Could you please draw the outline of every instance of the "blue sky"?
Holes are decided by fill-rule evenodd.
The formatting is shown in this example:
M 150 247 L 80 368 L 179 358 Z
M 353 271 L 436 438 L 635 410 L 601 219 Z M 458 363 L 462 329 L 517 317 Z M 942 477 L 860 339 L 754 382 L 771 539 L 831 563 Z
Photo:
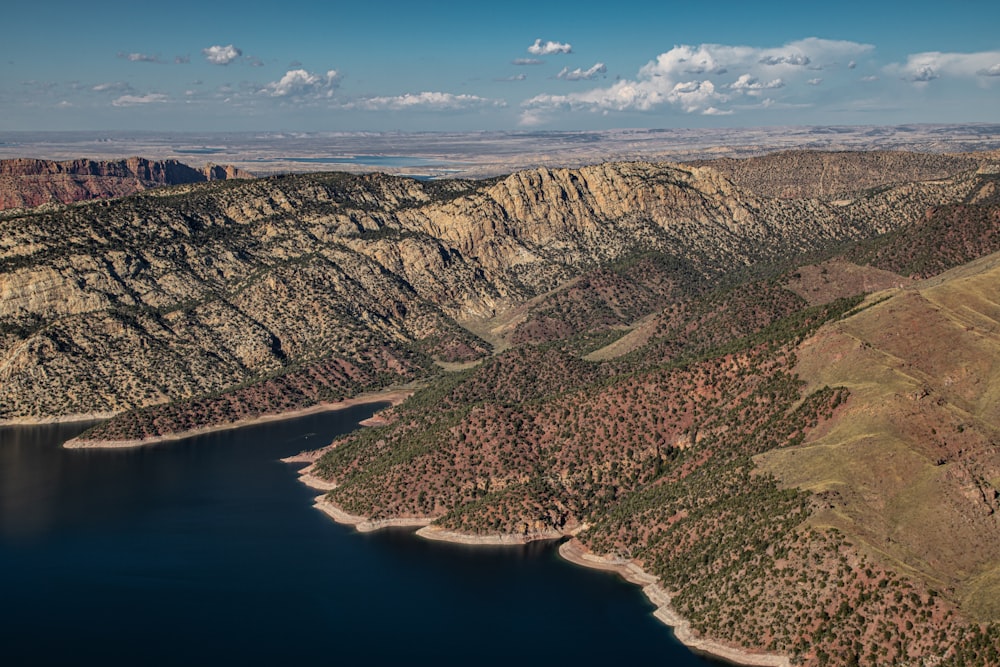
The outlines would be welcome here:
M 15 2 L 4 10 L 4 32 L 0 47 L 0 130 L 181 130 L 420 131 L 808 125 L 849 125 L 1000 121 L 1000 3 L 994 1 L 898 2 L 693 2 L 431 2 L 179 1 L 154 3 L 108 1 L 95 2 Z

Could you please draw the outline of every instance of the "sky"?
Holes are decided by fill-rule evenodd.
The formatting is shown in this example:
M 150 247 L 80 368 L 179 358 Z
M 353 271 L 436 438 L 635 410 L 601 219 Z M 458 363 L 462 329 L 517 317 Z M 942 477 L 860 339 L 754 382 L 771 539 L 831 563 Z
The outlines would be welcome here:
M 621 128 L 757 127 L 791 125 L 887 125 L 1000 121 L 1000 3 L 994 0 L 785 2 L 630 2 L 414 2 L 269 0 L 140 2 L 49 0 L 11 3 L 4 9 L 0 50 L 0 131 L 412 131 L 583 130 Z

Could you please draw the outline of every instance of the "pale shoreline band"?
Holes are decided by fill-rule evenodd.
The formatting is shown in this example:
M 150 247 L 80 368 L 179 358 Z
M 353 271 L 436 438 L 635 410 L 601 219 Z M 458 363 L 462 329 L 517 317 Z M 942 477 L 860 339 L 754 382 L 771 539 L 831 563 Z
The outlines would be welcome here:
M 554 530 L 524 535 L 516 534 L 501 534 L 478 536 L 450 531 L 430 525 L 435 518 L 421 517 L 374 520 L 347 512 L 329 500 L 325 494 L 316 497 L 314 505 L 338 523 L 352 526 L 360 532 L 369 532 L 390 527 L 418 527 L 416 534 L 427 539 L 470 545 L 522 545 L 532 541 L 572 538 L 558 547 L 560 556 L 575 565 L 615 572 L 631 583 L 641 586 L 644 594 L 657 608 L 653 615 L 666 625 L 671 626 L 677 639 L 693 651 L 748 667 L 790 667 L 790 658 L 782 655 L 749 651 L 695 636 L 688 621 L 680 616 L 670 604 L 670 594 L 660 586 L 656 577 L 645 572 L 634 562 L 604 558 L 591 553 L 572 535 Z M 283 420 L 370 403 L 387 402 L 397 406 L 412 394 L 412 390 L 394 390 L 362 395 L 334 403 L 323 403 L 284 413 L 263 415 L 258 417 L 140 440 L 112 441 L 71 439 L 62 446 L 69 448 L 128 448 L 179 440 L 197 435 L 234 429 L 250 425 Z M 308 463 L 300 472 L 299 480 L 310 487 L 325 491 L 335 488 L 336 484 L 311 475 L 312 464 L 328 447 L 282 459 L 289 463 Z M 21 425 L 94 420 L 107 418 L 112 415 L 96 414 L 44 420 L 13 420 L 0 425 Z M 378 423 L 379 419 L 374 417 L 360 423 L 364 425 Z
M 644 571 L 634 562 L 604 558 L 591 553 L 574 537 L 558 547 L 560 556 L 574 565 L 615 572 L 631 583 L 640 586 L 647 597 L 657 608 L 654 615 L 658 620 L 672 628 L 677 639 L 692 651 L 747 667 L 790 667 L 791 663 L 787 656 L 772 653 L 754 652 L 727 645 L 695 635 L 688 621 L 679 615 L 671 605 L 670 594 L 660 586 L 656 577 Z M 421 517 L 374 520 L 347 512 L 328 499 L 325 494 L 316 497 L 314 506 L 339 523 L 352 526 L 360 532 L 369 532 L 390 527 L 420 527 L 415 533 L 423 538 L 469 545 L 522 545 L 531 541 L 559 539 L 572 535 L 555 530 L 527 535 L 507 534 L 476 536 L 446 530 L 430 525 L 435 518 Z M 327 491 L 336 488 L 336 484 L 311 475 L 311 465 L 300 470 L 300 481 L 312 488 Z
M 321 403 L 288 412 L 267 414 L 241 420 L 147 438 L 127 440 L 94 440 L 74 438 L 64 443 L 63 448 L 89 448 L 110 449 L 139 447 L 158 443 L 175 441 L 199 435 L 235 429 L 242 427 L 283 420 L 324 412 L 340 410 L 359 405 L 382 402 L 387 402 L 396 406 L 412 394 L 412 390 L 393 389 L 382 392 L 361 395 L 333 403 Z M 73 421 L 83 421 L 82 417 Z

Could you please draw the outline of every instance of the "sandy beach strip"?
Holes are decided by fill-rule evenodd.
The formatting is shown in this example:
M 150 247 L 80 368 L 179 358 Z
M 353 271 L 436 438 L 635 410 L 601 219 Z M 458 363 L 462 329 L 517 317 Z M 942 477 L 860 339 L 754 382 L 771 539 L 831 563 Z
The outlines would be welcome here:
M 671 596 L 659 583 L 658 578 L 646 572 L 632 561 L 602 557 L 593 554 L 576 539 L 572 538 L 558 547 L 560 556 L 575 565 L 617 573 L 630 583 L 640 586 L 647 597 L 657 608 L 653 615 L 661 622 L 672 627 L 676 638 L 693 652 L 747 667 L 791 667 L 790 659 L 784 655 L 751 651 L 697 636 L 686 619 L 680 616 L 671 605 Z M 371 520 L 367 517 L 349 513 L 330 501 L 325 494 L 316 497 L 314 505 L 338 523 L 352 526 L 360 532 L 369 532 L 390 527 L 421 527 L 415 532 L 421 538 L 467 545 L 484 546 L 521 545 L 538 540 L 564 539 L 568 534 L 554 530 L 524 535 L 515 534 L 469 535 L 430 525 L 435 519 L 430 517 Z M 336 488 L 335 484 L 306 473 L 299 476 L 302 482 L 312 487 L 326 490 Z
M 790 659 L 783 655 L 745 650 L 695 635 L 688 621 L 680 616 L 672 606 L 670 594 L 658 583 L 658 579 L 631 561 L 601 557 L 593 554 L 576 539 L 572 539 L 559 546 L 560 556 L 572 563 L 586 567 L 615 572 L 629 582 L 642 587 L 643 592 L 657 608 L 654 615 L 657 619 L 673 628 L 676 638 L 693 651 L 740 665 L 752 667 L 791 667 Z
M 448 530 L 435 526 L 429 525 L 416 531 L 417 535 L 425 539 L 470 545 L 521 545 L 540 540 L 552 540 L 564 538 L 564 534 L 556 530 L 524 534 L 509 534 L 471 535 Z
M 564 538 L 566 534 L 555 530 L 524 535 L 514 534 L 470 535 L 429 525 L 439 517 L 428 517 L 396 518 L 373 520 L 366 516 L 351 514 L 328 499 L 325 494 L 316 497 L 313 505 L 339 523 L 352 526 L 360 532 L 369 532 L 390 527 L 420 527 L 416 534 L 425 539 L 469 545 L 521 545 L 538 540 L 551 540 Z M 303 484 L 318 490 L 328 491 L 337 488 L 337 483 L 322 479 L 312 474 L 313 465 L 309 465 L 299 471 L 299 479 Z M 291 463 L 297 462 L 293 457 L 282 460 Z
M 166 442 L 170 442 L 204 434 L 235 429 L 258 424 L 285 420 L 323 412 L 340 410 L 358 405 L 381 402 L 388 402 L 396 406 L 412 394 L 412 390 L 393 389 L 382 392 L 364 394 L 337 402 L 317 404 L 303 408 L 280 413 L 266 414 L 233 422 L 212 425 L 148 438 L 129 440 L 97 440 L 73 438 L 62 445 L 67 448 L 95 448 L 106 449 L 131 448 Z
M 326 495 L 319 495 L 314 502 L 314 506 L 328 515 L 338 523 L 353 526 L 358 532 L 371 532 L 385 528 L 394 527 L 425 527 L 434 519 L 428 518 L 399 518 L 380 520 L 371 520 L 366 517 L 349 513 L 327 499 Z
M 74 423 L 94 421 L 102 421 L 112 418 L 116 413 L 107 412 L 109 413 L 90 413 L 43 417 L 20 417 L 0 420 L 0 427 L 11 426 L 31 426 L 69 423 Z
M 746 650 L 696 635 L 689 622 L 678 614 L 671 604 L 671 596 L 660 584 L 658 578 L 646 572 L 636 563 L 629 560 L 604 557 L 593 554 L 571 533 L 554 530 L 526 534 L 470 535 L 431 525 L 437 517 L 421 517 L 372 520 L 368 517 L 347 512 L 323 494 L 315 498 L 314 505 L 338 523 L 352 526 L 360 532 L 369 532 L 390 527 L 419 527 L 415 534 L 425 539 L 477 546 L 523 545 L 531 541 L 571 538 L 559 546 L 559 556 L 575 565 L 617 573 L 628 582 L 641 587 L 644 594 L 657 608 L 653 616 L 673 629 L 675 637 L 692 651 L 739 665 L 750 667 L 791 667 L 790 659 L 785 655 Z M 298 471 L 301 482 L 314 489 L 327 491 L 337 488 L 337 483 L 312 475 L 313 464 Z M 315 457 L 304 461 L 314 464 Z M 295 456 L 285 461 L 294 462 Z

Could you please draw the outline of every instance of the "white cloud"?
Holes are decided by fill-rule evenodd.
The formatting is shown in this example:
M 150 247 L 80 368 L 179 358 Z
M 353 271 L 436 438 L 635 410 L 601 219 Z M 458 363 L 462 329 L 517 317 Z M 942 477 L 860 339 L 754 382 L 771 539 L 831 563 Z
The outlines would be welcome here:
M 812 62 L 810 58 L 800 53 L 793 53 L 782 55 L 767 55 L 762 57 L 758 62 L 762 64 L 772 66 L 786 64 L 784 65 L 801 66 L 809 65 Z
M 918 84 L 924 84 L 939 78 L 968 78 L 1000 76 L 1000 50 L 971 53 L 937 52 L 927 52 L 909 55 L 905 63 L 894 63 L 884 68 L 887 73 Z
M 908 77 L 910 81 L 917 82 L 927 82 L 939 78 L 939 76 L 931 65 L 923 65 L 918 68 Z
M 535 110 L 527 110 L 522 112 L 519 118 L 518 125 L 525 127 L 534 127 L 545 124 L 548 120 L 547 116 L 542 112 Z
M 857 66 L 857 65 L 856 61 L 852 60 L 850 61 L 849 61 L 847 66 L 849 70 L 854 70 Z
M 687 113 L 700 112 L 715 115 L 721 112 L 714 107 L 712 103 L 723 103 L 729 100 L 725 94 L 717 93 L 714 84 L 710 81 L 704 80 L 699 82 L 695 81 L 676 84 L 667 96 L 668 101 L 672 104 L 679 106 Z
M 266 84 L 261 91 L 272 97 L 297 97 L 328 98 L 333 96 L 333 91 L 338 87 L 340 76 L 336 70 L 330 70 L 323 74 L 311 73 L 303 69 L 288 70 L 279 81 Z
M 761 91 L 779 89 L 786 85 L 780 78 L 764 83 L 749 74 L 743 74 L 735 81 L 728 85 L 728 89 L 745 92 L 750 95 L 759 95 Z
M 808 84 L 812 86 L 816 86 L 820 85 L 823 81 L 823 79 L 821 78 L 812 78 L 807 81 Z
M 565 67 L 557 74 L 557 78 L 570 81 L 583 80 L 590 80 L 596 78 L 600 75 L 606 73 L 607 67 L 602 63 L 598 62 L 587 70 L 583 70 L 579 67 L 572 71 Z
M 92 86 L 91 90 L 97 92 L 106 92 L 121 93 L 132 92 L 133 90 L 132 86 L 126 82 L 122 81 L 116 81 L 114 82 L 106 82 L 97 84 Z
M 208 62 L 219 65 L 228 65 L 242 55 L 242 50 L 231 44 L 225 46 L 215 45 L 202 49 L 202 53 Z
M 502 77 L 494 79 L 495 81 L 502 82 L 506 82 L 523 81 L 528 77 L 522 73 L 520 74 L 514 75 L 506 77 Z
M 734 106 L 747 96 L 758 97 L 765 91 L 783 90 L 786 97 L 804 88 L 813 74 L 806 64 L 815 63 L 818 67 L 843 61 L 871 52 L 874 46 L 853 42 L 808 38 L 772 48 L 711 44 L 675 46 L 644 65 L 633 80 L 622 79 L 607 87 L 561 95 L 541 94 L 522 103 L 524 109 L 537 112 L 530 117 L 538 119 L 542 110 L 638 111 L 643 112 L 671 105 L 685 112 L 718 115 L 733 112 L 726 105 Z
M 186 55 L 182 56 L 178 55 L 179 56 L 175 56 L 174 63 L 177 64 L 186 64 L 190 63 L 190 56 Z
M 543 43 L 541 39 L 536 39 L 534 43 L 527 48 L 528 52 L 533 55 L 541 55 L 564 54 L 572 53 L 572 46 L 567 43 L 561 43 L 552 41 L 548 41 Z
M 507 105 L 501 100 L 494 100 L 474 95 L 437 92 L 420 92 L 422 93 L 367 98 L 345 105 L 349 108 L 358 108 L 370 110 L 417 110 L 421 109 L 447 111 L 489 107 L 502 107 Z
M 160 93 L 150 93 L 142 96 L 128 95 L 123 95 L 113 101 L 112 105 L 116 107 L 125 107 L 148 104 L 155 103 L 162 103 L 168 101 L 168 96 Z
M 159 56 L 135 52 L 130 53 L 118 52 L 118 58 L 126 59 L 132 62 L 150 62 L 157 63 L 161 62 Z
M 517 58 L 512 61 L 512 64 L 519 66 L 528 66 L 539 65 L 544 64 L 545 61 L 540 59 L 534 58 Z

